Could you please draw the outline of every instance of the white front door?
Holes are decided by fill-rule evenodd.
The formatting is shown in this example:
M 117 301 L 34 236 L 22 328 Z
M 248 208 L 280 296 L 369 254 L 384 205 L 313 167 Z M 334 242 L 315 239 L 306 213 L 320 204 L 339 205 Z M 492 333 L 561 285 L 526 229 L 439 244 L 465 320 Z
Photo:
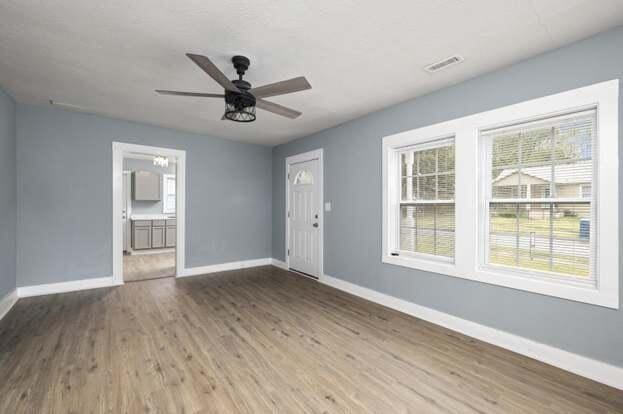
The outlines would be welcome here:
M 289 267 L 294 270 L 305 273 L 314 277 L 319 277 L 320 261 L 319 257 L 320 247 L 320 198 L 318 192 L 320 188 L 319 183 L 319 159 L 315 159 L 289 165 L 289 195 L 289 253 Z

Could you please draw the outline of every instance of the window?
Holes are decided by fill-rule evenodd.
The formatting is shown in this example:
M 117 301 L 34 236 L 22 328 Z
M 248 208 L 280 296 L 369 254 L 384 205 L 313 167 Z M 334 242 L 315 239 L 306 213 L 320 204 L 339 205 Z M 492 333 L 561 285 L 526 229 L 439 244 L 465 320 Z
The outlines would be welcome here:
M 163 213 L 168 214 L 172 214 L 176 212 L 176 176 L 171 174 L 163 174 Z
M 618 230 L 618 80 L 601 83 L 389 136 L 383 139 L 383 201 L 382 262 L 573 300 L 615 308 L 619 307 L 619 247 Z
M 486 265 L 495 265 L 538 272 L 545 276 L 554 276 L 592 282 L 590 230 L 592 207 L 590 197 L 578 197 L 579 188 L 593 181 L 593 166 L 592 151 L 595 134 L 596 109 L 549 118 L 542 121 L 521 124 L 508 128 L 499 128 L 481 133 L 485 148 L 489 174 L 489 194 L 485 195 L 485 216 L 488 221 L 487 244 L 485 259 Z
M 400 211 L 398 251 L 406 253 L 416 253 L 449 258 L 454 258 L 454 180 L 454 141 L 451 139 L 432 142 L 408 148 L 400 152 L 401 186 L 399 207 Z

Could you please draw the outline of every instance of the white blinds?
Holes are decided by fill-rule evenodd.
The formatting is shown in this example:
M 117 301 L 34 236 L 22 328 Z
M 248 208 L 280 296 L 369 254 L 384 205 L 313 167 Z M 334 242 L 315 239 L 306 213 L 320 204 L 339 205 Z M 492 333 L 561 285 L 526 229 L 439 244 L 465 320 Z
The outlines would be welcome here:
M 455 152 L 453 139 L 446 139 L 411 147 L 400 152 L 400 175 L 401 183 L 399 223 L 400 229 L 399 249 L 406 252 L 421 253 L 452 258 L 454 257 L 455 214 L 454 210 Z
M 591 276 L 591 261 L 592 213 L 593 153 L 595 149 L 595 111 L 583 112 L 483 133 L 488 137 L 491 180 L 488 189 L 487 201 L 489 226 L 488 263 L 545 272 L 552 272 L 559 275 L 589 280 Z

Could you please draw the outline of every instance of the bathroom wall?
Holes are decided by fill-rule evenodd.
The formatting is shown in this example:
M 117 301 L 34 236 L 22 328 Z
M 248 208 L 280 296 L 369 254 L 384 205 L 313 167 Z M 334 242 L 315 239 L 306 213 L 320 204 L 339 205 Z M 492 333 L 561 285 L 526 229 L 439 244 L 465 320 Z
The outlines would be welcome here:
M 132 172 L 142 170 L 157 173 L 161 175 L 166 174 L 176 174 L 176 165 L 170 161 L 168 167 L 161 167 L 153 165 L 153 161 L 145 159 L 137 159 L 125 158 L 123 164 L 123 170 Z M 160 201 L 142 201 L 132 200 L 131 203 L 132 209 L 131 214 L 163 214 L 164 195 L 163 193 Z M 164 190 L 164 186 L 162 186 L 163 192 Z

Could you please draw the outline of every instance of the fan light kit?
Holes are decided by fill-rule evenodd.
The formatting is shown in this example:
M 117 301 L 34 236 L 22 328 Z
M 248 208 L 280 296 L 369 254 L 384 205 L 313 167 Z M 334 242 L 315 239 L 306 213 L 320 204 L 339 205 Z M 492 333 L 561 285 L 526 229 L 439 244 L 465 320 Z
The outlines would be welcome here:
M 250 60 L 244 56 L 234 56 L 231 60 L 238 75 L 238 79 L 231 80 L 204 55 L 186 54 L 189 58 L 224 88 L 224 94 L 185 92 L 162 90 L 156 90 L 157 93 L 167 95 L 214 98 L 225 98 L 225 111 L 221 119 L 225 119 L 237 122 L 252 122 L 256 120 L 256 107 L 283 116 L 294 119 L 301 115 L 301 112 L 267 101 L 261 98 L 281 95 L 311 89 L 309 82 L 303 77 L 298 77 L 254 88 L 249 82 L 242 79 L 250 64 Z
M 153 165 L 165 168 L 163 167 L 168 167 L 169 163 L 169 159 L 167 157 L 159 156 L 155 156 L 153 159 Z

